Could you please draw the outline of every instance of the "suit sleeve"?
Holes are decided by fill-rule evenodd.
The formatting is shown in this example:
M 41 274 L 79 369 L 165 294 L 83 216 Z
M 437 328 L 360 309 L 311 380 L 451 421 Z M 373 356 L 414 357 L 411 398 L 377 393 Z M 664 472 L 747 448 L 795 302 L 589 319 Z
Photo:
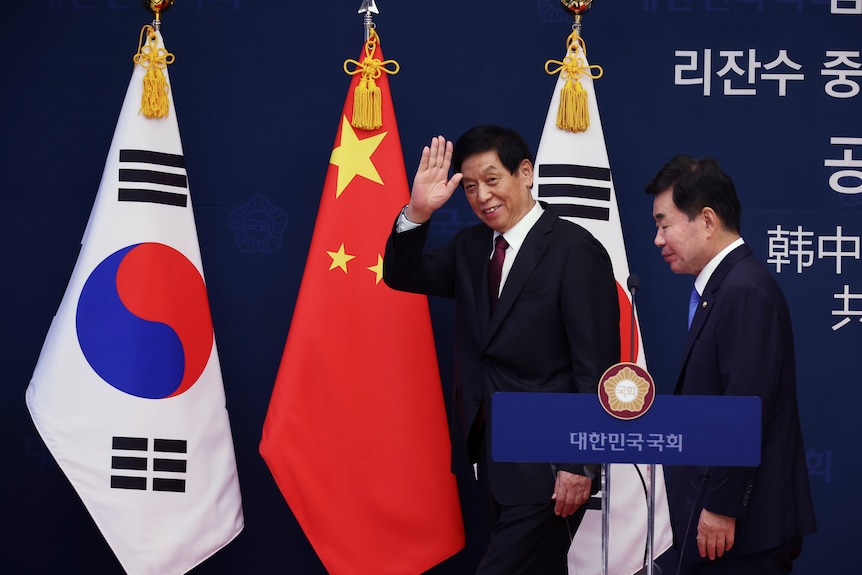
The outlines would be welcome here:
M 568 256 L 563 274 L 564 296 L 562 300 L 562 311 L 572 365 L 574 392 L 596 394 L 599 380 L 606 370 L 620 361 L 619 302 L 611 261 L 604 247 L 593 236 L 589 236 L 579 245 L 573 246 Z M 585 476 L 585 466 L 581 464 L 570 464 L 558 463 L 558 468 Z
M 712 311 L 717 316 L 716 353 L 724 395 L 757 396 L 762 400 L 762 442 L 780 440 L 780 431 L 773 431 L 773 414 L 782 381 L 786 376 L 782 371 L 788 364 L 785 354 L 792 353 L 792 335 L 782 312 L 781 303 L 756 286 L 733 286 L 722 297 L 722 309 Z M 753 489 L 770 489 L 767 485 L 756 485 L 757 467 L 710 467 L 709 489 L 705 494 L 704 507 L 712 512 L 734 517 L 745 517 Z
M 575 390 L 582 393 L 597 393 L 599 379 L 608 368 L 620 361 L 619 301 L 611 261 L 604 247 L 590 235 L 580 248 L 571 250 L 563 276 L 563 282 L 566 295 L 563 299 L 562 311 L 570 349 Z
M 386 244 L 383 267 L 383 279 L 387 286 L 396 290 L 442 297 L 454 297 L 454 242 L 447 247 L 423 253 L 429 230 L 429 223 L 427 222 L 418 227 L 398 233 L 394 225 Z

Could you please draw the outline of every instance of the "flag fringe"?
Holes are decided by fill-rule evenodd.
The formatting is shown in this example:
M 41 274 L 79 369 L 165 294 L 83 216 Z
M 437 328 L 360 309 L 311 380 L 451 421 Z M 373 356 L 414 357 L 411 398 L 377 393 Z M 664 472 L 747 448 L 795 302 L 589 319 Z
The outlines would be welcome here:
M 559 73 L 567 80 L 561 90 L 556 126 L 561 129 L 577 133 L 586 131 L 590 126 L 589 112 L 588 93 L 581 84 L 580 78 L 585 76 L 595 80 L 603 77 L 603 69 L 597 65 L 587 65 L 585 43 L 576 30 L 569 35 L 567 41 L 567 53 L 563 61 L 549 59 L 545 64 L 546 73 L 553 75 Z
M 164 118 L 168 116 L 169 110 L 169 87 L 163 69 L 174 61 L 174 55 L 157 45 L 158 37 L 155 29 L 149 25 L 145 25 L 141 31 L 138 51 L 133 58 L 135 65 L 139 65 L 146 69 L 143 80 L 143 89 L 140 112 L 149 119 Z
M 391 75 L 397 74 L 400 70 L 400 65 L 394 60 L 382 61 L 375 57 L 375 53 L 380 40 L 379 35 L 372 28 L 365 44 L 365 56 L 362 62 L 350 59 L 344 61 L 344 72 L 350 75 L 362 73 L 362 77 L 354 91 L 354 103 L 351 124 L 355 129 L 370 130 L 378 129 L 383 125 L 381 93 L 376 81 L 384 72 Z M 392 69 L 387 68 L 388 64 Z M 351 65 L 356 67 L 351 69 Z

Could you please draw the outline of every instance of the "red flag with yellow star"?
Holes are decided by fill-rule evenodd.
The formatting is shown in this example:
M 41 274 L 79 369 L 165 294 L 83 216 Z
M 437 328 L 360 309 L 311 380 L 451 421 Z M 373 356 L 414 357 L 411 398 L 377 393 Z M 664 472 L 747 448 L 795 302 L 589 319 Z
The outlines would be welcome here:
M 464 533 L 456 482 L 450 471 L 450 445 L 427 298 L 389 289 L 381 280 L 385 242 L 397 212 L 409 199 L 409 187 L 386 73 L 377 78 L 382 126 L 369 131 L 352 127 L 355 89 L 364 79 L 355 74 L 341 116 L 299 294 L 263 430 L 260 451 L 297 520 L 329 573 L 357 575 L 420 574 L 464 547 Z M 383 57 L 377 45 L 372 57 L 382 66 Z

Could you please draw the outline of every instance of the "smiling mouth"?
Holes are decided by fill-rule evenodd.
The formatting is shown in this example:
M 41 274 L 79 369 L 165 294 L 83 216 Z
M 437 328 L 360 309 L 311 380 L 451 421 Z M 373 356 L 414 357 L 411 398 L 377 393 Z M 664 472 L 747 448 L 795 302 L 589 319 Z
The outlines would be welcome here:
M 483 213 L 487 215 L 494 213 L 501 208 L 499 207 L 501 206 L 497 206 L 483 210 Z

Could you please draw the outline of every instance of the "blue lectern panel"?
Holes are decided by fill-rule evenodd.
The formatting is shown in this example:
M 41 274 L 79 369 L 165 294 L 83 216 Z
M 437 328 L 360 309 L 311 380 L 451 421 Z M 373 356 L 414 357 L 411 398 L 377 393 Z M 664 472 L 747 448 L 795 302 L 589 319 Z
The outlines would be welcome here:
M 759 397 L 721 396 L 682 396 L 658 395 L 648 413 L 634 420 L 618 420 L 604 410 L 596 396 L 584 394 L 518 393 L 501 392 L 494 395 L 492 402 L 492 456 L 496 461 L 611 463 L 648 463 L 683 465 L 756 466 L 760 460 L 761 402 Z

